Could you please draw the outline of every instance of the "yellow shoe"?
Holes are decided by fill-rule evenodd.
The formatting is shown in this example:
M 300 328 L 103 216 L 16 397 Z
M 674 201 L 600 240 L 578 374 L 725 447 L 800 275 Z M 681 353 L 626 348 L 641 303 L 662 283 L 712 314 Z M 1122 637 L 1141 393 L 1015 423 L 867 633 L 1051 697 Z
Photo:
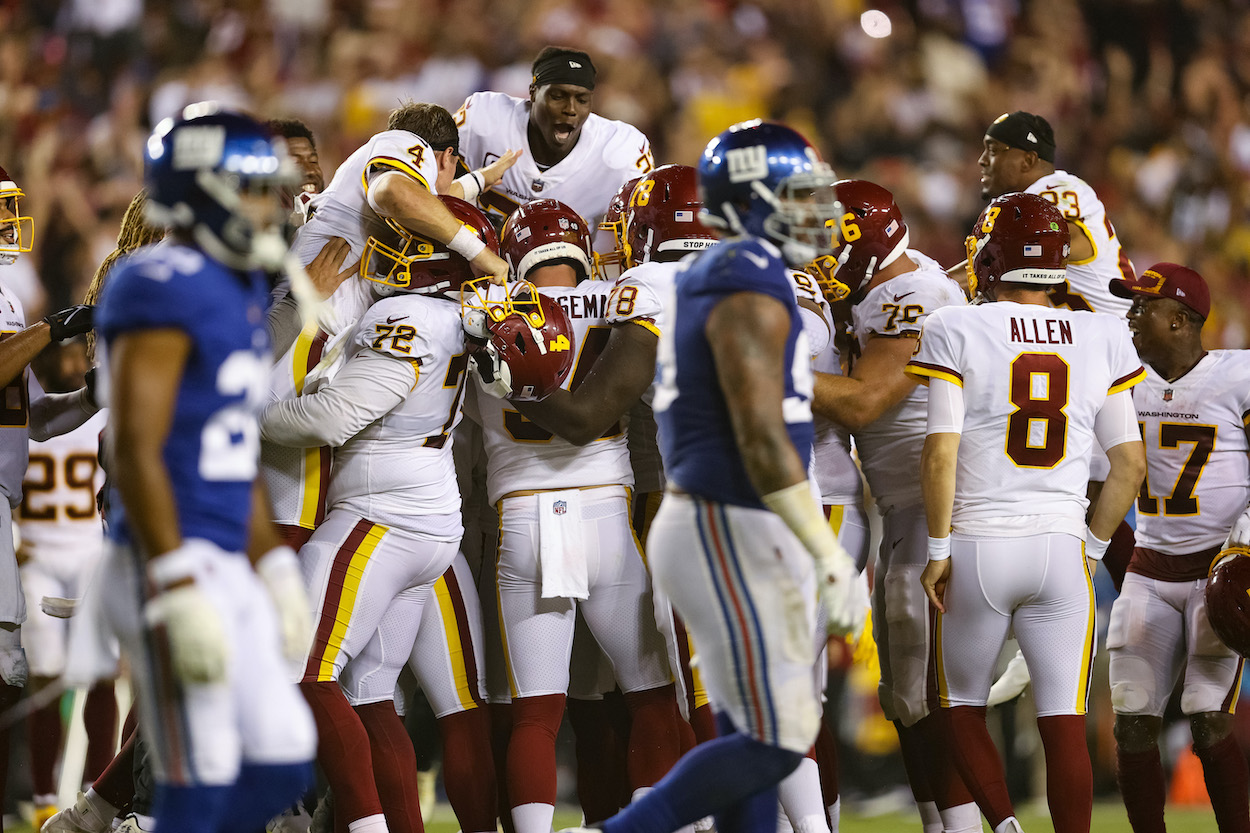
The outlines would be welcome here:
M 417 774 L 419 804 L 424 825 L 429 825 L 433 816 L 436 800 L 436 787 L 439 768 L 437 763 L 428 770 L 419 770 Z
M 58 813 L 58 808 L 53 804 L 48 804 L 36 803 L 32 823 L 33 830 L 37 833 L 42 829 L 45 823 Z

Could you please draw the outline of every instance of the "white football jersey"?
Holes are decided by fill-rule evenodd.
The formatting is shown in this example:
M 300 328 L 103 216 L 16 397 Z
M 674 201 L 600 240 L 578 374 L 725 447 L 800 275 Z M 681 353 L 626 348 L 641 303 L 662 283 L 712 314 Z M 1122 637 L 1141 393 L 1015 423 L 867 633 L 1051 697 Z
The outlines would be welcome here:
M 855 441 L 865 476 L 882 511 L 921 504 L 922 499 L 918 472 L 927 419 L 927 388 L 918 384 L 902 401 L 863 429 L 855 433 Z M 890 279 L 873 288 L 852 309 L 852 330 L 861 351 L 873 337 L 895 338 L 918 335 L 927 316 L 939 308 L 967 305 L 963 291 L 934 260 L 915 250 L 907 250 L 907 256 L 917 263 L 917 269 Z
M 329 508 L 345 508 L 376 522 L 410 530 L 419 516 L 458 514 L 461 506 L 453 462 L 450 435 L 461 416 L 467 356 L 459 308 L 454 302 L 420 295 L 400 294 L 379 300 L 359 320 L 345 349 L 346 362 L 369 350 L 412 362 L 418 373 L 417 383 L 404 402 L 360 431 L 335 452 L 328 496 Z
M 527 490 L 553 490 L 602 485 L 633 485 L 633 480 L 624 428 L 620 423 L 614 424 L 598 439 L 583 446 L 574 445 L 547 431 L 524 417 L 507 402 L 484 395 L 477 395 L 477 405 L 482 421 L 485 446 L 488 458 L 487 486 L 490 503 L 495 503 L 511 492 Z M 604 281 L 586 280 L 574 287 L 542 287 L 539 292 L 559 302 L 568 315 L 573 331 L 573 349 L 577 351 L 573 367 L 562 386 L 573 390 L 589 371 L 606 344 L 612 327 L 607 323 L 607 309 L 615 286 Z
M 531 102 L 496 92 L 481 92 L 470 95 L 454 116 L 460 129 L 460 150 L 467 165 L 474 170 L 491 163 L 510 149 L 522 149 L 523 154 L 490 191 L 483 192 L 478 201 L 482 209 L 500 222 L 526 201 L 548 198 L 559 200 L 583 217 L 592 229 L 597 229 L 612 197 L 625 183 L 650 171 L 654 166 L 649 141 L 636 127 L 591 113 L 584 124 L 576 145 L 565 158 L 544 171 L 539 169 L 530 150 L 527 132 Z M 596 249 L 611 248 L 609 238 L 596 235 Z
M 1208 353 L 1182 378 L 1168 383 L 1147 365 L 1144 381 L 1132 390 L 1145 445 L 1148 473 L 1137 503 L 1136 545 L 1169 554 L 1186 555 L 1222 545 L 1234 522 L 1250 502 L 1250 450 L 1245 429 L 1250 416 L 1250 350 L 1217 350 Z
M 269 442 L 261 442 L 261 471 L 269 494 L 274 523 L 314 530 L 324 518 L 333 451 L 327 447 L 302 449 Z M 270 373 L 269 401 L 294 398 L 304 392 L 306 377 L 321 361 L 329 336 L 314 324 L 305 328 L 287 351 L 274 365 Z
M 1084 535 L 1091 453 L 1097 442 L 1094 431 L 1095 418 L 1109 395 L 1138 384 L 1146 374 L 1132 345 L 1128 329 L 1116 317 L 1005 301 L 978 305 L 940 309 L 928 318 L 908 371 L 922 379 L 936 377 L 962 386 L 965 413 L 958 455 L 953 517 L 954 530 L 969 534 L 1000 534 L 1013 526 L 1018 533 L 1022 516 L 1046 516 L 1050 531 Z M 917 481 L 918 460 L 911 462 Z M 992 529 L 981 522 L 1001 523 Z
M 107 411 L 100 411 L 76 429 L 43 442 L 31 441 L 29 445 L 29 465 L 23 485 L 23 497 L 13 517 L 19 528 L 24 552 L 34 560 L 59 566 L 91 563 L 102 554 L 104 542 L 102 522 L 96 505 L 96 496 L 104 482 L 104 473 L 98 462 L 99 440 L 107 420 Z
M 25 368 L 14 381 L 0 392 L 3 399 L 0 403 L 0 491 L 14 508 L 20 503 L 23 479 L 28 465 L 29 435 L 29 404 L 31 396 L 30 386 L 36 383 Z M 20 301 L 15 293 L 0 284 L 0 340 L 25 328 L 24 312 Z
M 1070 261 L 1067 265 L 1068 283 L 1052 292 L 1052 302 L 1055 306 L 1109 313 L 1119 318 L 1126 317 L 1131 301 L 1111 294 L 1108 287 L 1112 279 L 1133 279 L 1133 266 L 1123 248 L 1107 215 L 1105 207 L 1094 191 L 1085 181 L 1066 171 L 1058 170 L 1041 178 L 1025 189 L 1025 193 L 1036 194 L 1055 204 L 1067 221 L 1076 225 L 1090 241 L 1094 250 L 1093 258 L 1081 261 Z

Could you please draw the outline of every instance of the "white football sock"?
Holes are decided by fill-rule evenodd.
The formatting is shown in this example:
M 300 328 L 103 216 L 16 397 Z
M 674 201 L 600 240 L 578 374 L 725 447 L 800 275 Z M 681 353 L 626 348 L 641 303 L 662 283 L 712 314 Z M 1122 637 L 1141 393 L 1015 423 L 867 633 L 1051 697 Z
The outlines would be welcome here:
M 839 833 L 840 821 L 840 795 L 832 804 L 827 806 L 827 814 L 830 821 L 830 827 L 831 833 Z
M 516 833 L 551 833 L 554 816 L 554 805 L 539 803 L 529 803 L 510 808 Z
M 383 814 L 378 813 L 349 822 L 348 827 L 349 833 L 390 833 Z
M 1015 816 L 1010 816 L 994 828 L 994 833 L 1024 833 Z
M 981 833 L 982 827 L 980 811 L 975 802 L 970 802 L 939 811 L 943 823 L 943 828 L 946 833 Z
M 921 819 L 923 833 L 942 833 L 943 829 L 943 825 L 941 817 L 935 802 L 933 801 L 926 801 L 924 802 L 918 802 L 917 805 Z
M 112 805 L 90 786 L 84 793 L 83 798 L 100 820 L 110 820 L 117 815 L 119 808 Z

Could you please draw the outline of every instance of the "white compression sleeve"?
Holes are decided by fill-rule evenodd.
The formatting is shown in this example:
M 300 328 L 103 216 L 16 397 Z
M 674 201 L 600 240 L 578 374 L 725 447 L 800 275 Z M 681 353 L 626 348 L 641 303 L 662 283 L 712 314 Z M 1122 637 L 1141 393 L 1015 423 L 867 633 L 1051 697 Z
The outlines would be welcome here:
M 947 380 L 935 377 L 930 379 L 928 387 L 928 412 L 926 434 L 951 433 L 961 433 L 965 415 L 965 409 L 962 387 Z
M 261 412 L 261 435 L 264 440 L 286 446 L 299 447 L 341 446 L 364 428 L 402 403 L 415 386 L 418 376 L 414 363 L 369 350 L 352 357 L 326 387 L 315 393 L 270 403 Z
M 1125 390 L 1108 396 L 1096 417 L 1094 429 L 1096 437 L 1101 447 L 1105 450 L 1126 442 L 1141 440 L 1141 433 L 1139 428 L 1130 390 Z

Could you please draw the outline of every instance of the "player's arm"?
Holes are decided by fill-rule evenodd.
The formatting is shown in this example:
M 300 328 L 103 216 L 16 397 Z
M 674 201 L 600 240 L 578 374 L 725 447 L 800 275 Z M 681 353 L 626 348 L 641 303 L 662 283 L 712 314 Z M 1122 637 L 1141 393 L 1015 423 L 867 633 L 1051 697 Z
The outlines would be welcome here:
M 298 559 L 294 550 L 282 542 L 272 521 L 273 513 L 263 478 L 257 478 L 253 485 L 247 556 L 269 592 L 277 613 L 285 657 L 294 664 L 304 658 L 313 633 L 311 612 Z
M 1094 244 L 1083 226 L 1073 221 L 1069 220 L 1067 224 L 1070 235 L 1070 250 L 1068 258 L 1069 263 L 1080 263 L 1092 259 L 1096 253 Z
M 53 341 L 61 341 L 85 334 L 92 329 L 93 321 L 93 307 L 89 305 L 77 305 L 51 314 L 39 321 L 3 339 L 0 345 L 0 387 L 6 387 L 13 383 L 34 358 Z
M 1108 396 L 1095 419 L 1095 436 L 1107 455 L 1110 465 L 1109 473 L 1099 492 L 1089 520 L 1085 546 L 1086 555 L 1095 562 L 1102 559 L 1112 536 L 1138 496 L 1140 487 L 1146 473 L 1146 459 L 1130 391 L 1126 389 Z
M 944 612 L 944 595 L 950 570 L 950 539 L 958 457 L 964 414 L 963 390 L 959 384 L 940 376 L 929 379 L 927 434 L 921 456 L 921 483 L 929 540 L 929 559 L 921 578 L 926 594 L 934 605 Z
M 813 412 L 840 424 L 853 432 L 863 429 L 900 402 L 915 388 L 917 380 L 903 373 L 917 343 L 914 336 L 905 334 L 897 337 L 874 337 L 867 342 L 861 355 L 856 361 L 849 377 L 815 372 L 815 390 L 813 402 Z
M 45 393 L 33 375 L 29 380 L 30 398 L 29 421 L 30 439 L 41 442 L 76 429 L 98 412 L 99 408 L 87 387 L 68 393 Z
M 596 360 L 591 370 L 574 392 L 558 389 L 540 402 L 513 402 L 513 406 L 529 419 L 574 445 L 584 445 L 598 438 L 644 394 L 654 378 L 658 337 L 654 332 L 631 321 L 613 326 L 603 352 Z
M 506 262 L 496 255 L 447 209 L 440 200 L 422 184 L 412 177 L 399 171 L 389 170 L 377 174 L 369 183 L 367 196 L 370 204 L 379 215 L 394 220 L 416 234 L 437 240 L 463 256 L 482 274 L 491 276 L 498 284 L 507 280 L 508 270 Z
M 834 633 L 855 634 L 863 627 L 867 606 L 860 589 L 853 560 L 838 543 L 812 493 L 802 461 L 789 436 L 783 416 L 785 351 L 790 325 L 789 310 L 776 298 L 752 292 L 737 292 L 720 301 L 710 312 L 705 330 L 739 450 L 750 480 L 766 506 L 783 520 L 815 560 L 821 599 Z
M 177 549 L 182 542 L 172 483 L 162 454 L 172 424 L 176 401 L 186 361 L 191 349 L 191 338 L 184 330 L 173 328 L 128 331 L 118 336 L 110 349 L 110 376 L 112 388 L 111 429 L 113 440 L 113 478 L 125 508 L 127 520 L 140 550 L 146 558 L 153 559 Z
M 364 350 L 351 359 L 327 386 L 316 392 L 270 403 L 260 413 L 261 438 L 279 445 L 304 448 L 326 446 L 339 447 L 372 423 L 401 404 L 416 386 L 419 372 L 415 362 L 370 350 Z

